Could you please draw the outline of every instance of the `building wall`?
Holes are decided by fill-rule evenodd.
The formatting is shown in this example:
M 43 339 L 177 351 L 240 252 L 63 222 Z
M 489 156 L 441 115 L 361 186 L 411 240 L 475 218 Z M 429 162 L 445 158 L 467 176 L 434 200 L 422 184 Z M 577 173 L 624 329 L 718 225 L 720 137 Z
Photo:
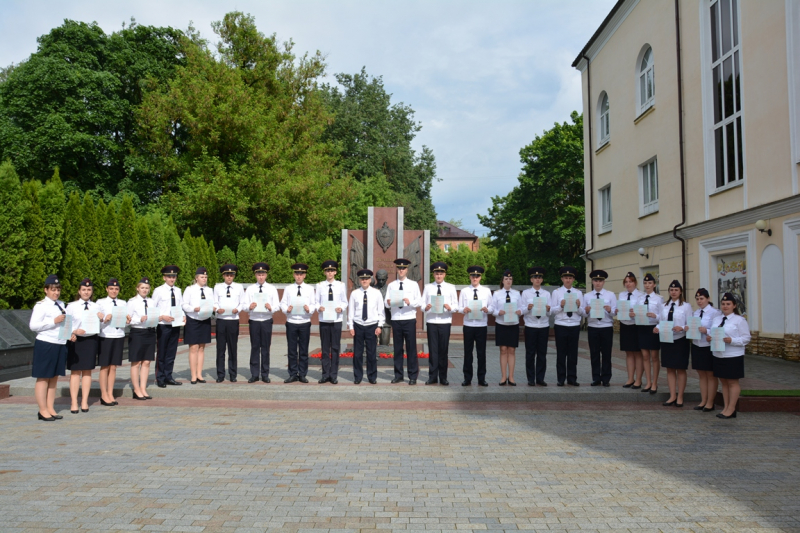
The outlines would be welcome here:
M 445 250 L 445 245 L 450 245 L 453 249 L 457 249 L 458 246 L 462 244 L 467 245 L 471 251 L 477 251 L 479 248 L 479 244 L 480 244 L 478 239 L 461 240 L 453 239 L 443 239 L 442 237 L 438 237 L 436 244 L 441 248 L 439 249 Z

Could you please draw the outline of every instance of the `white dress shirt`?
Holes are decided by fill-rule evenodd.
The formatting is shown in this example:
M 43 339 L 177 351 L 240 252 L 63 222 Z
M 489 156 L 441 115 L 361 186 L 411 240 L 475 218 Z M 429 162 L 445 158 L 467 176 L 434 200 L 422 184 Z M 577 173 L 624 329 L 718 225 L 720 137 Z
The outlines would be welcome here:
M 201 320 L 198 313 L 195 309 L 203 306 L 203 304 L 208 304 L 213 306 L 214 302 L 214 293 L 212 288 L 206 285 L 202 287 L 195 282 L 184 290 L 182 308 L 186 316 L 196 320 Z
M 72 315 L 72 328 L 73 334 L 77 329 L 81 329 L 81 321 L 83 313 L 86 309 L 86 305 L 88 302 L 88 310 L 96 315 L 102 312 L 98 304 L 89 300 L 85 300 L 79 299 L 68 304 L 66 309 L 68 314 Z M 83 337 L 88 337 L 93 336 L 96 334 L 87 335 L 77 335 Z
M 248 308 L 245 292 L 243 286 L 239 283 L 233 282 L 229 285 L 223 282 L 215 285 L 213 290 L 214 298 L 214 310 L 222 309 L 229 313 L 235 309 L 238 313 L 234 314 L 216 315 L 217 320 L 239 320 L 239 312 Z
M 701 326 L 709 330 L 714 319 L 718 315 L 722 313 L 719 310 L 715 308 L 709 303 L 705 308 L 695 310 L 693 316 L 701 318 Z M 699 347 L 706 347 L 710 346 L 710 342 L 706 340 L 706 336 L 710 334 L 707 332 L 705 333 L 701 333 L 700 339 L 696 339 L 691 342 Z
M 516 323 L 519 323 L 520 316 L 515 314 L 519 307 L 519 301 L 521 297 L 521 293 L 514 289 L 507 290 L 501 287 L 493 293 L 491 306 L 493 310 L 492 313 L 496 318 L 496 325 L 505 326 L 513 326 L 515 323 L 505 323 L 505 316 L 500 316 L 499 312 L 504 310 L 504 306 L 508 295 L 511 301 L 516 319 Z
M 249 310 L 252 303 L 257 303 L 255 295 L 260 292 L 267 295 L 266 303 L 270 305 L 272 312 L 265 307 L 257 307 L 249 311 L 249 321 L 266 321 L 272 319 L 275 313 L 280 312 L 280 302 L 277 289 L 272 285 L 266 282 L 262 285 L 255 283 L 249 286 L 246 291 L 245 298 L 246 305 L 244 309 Z
M 642 306 L 647 298 L 648 302 L 648 312 L 656 314 L 656 317 L 648 317 L 650 325 L 656 326 L 659 320 L 660 315 L 664 302 L 662 297 L 658 294 L 654 292 L 649 294 L 643 292 L 640 293 L 639 300 L 635 303 Z
M 598 297 L 604 301 L 604 308 L 607 304 L 611 308 L 611 312 L 604 310 L 604 314 L 603 318 L 599 320 L 595 318 L 587 318 L 587 327 L 613 327 L 613 318 L 616 312 L 616 297 L 613 292 L 603 289 L 599 291 L 600 297 Z M 592 299 L 597 299 L 598 291 L 594 290 L 588 291 L 585 294 L 585 301 L 583 302 L 584 312 L 586 307 Z M 585 316 L 589 317 L 589 314 L 585 313 Z
M 668 316 L 672 303 L 675 304 L 673 312 L 673 326 L 684 328 L 687 324 L 687 317 L 691 317 L 693 312 L 691 305 L 686 302 L 680 305 L 679 300 L 671 300 L 663 306 L 660 315 L 660 320 L 664 321 L 668 320 Z M 684 338 L 686 333 L 685 331 L 675 331 L 673 334 L 673 339 L 678 340 L 676 339 Z
M 354 323 L 363 326 L 370 326 L 374 325 L 382 328 L 385 320 L 385 314 L 383 300 L 383 296 L 381 291 L 373 287 L 369 287 L 365 290 L 362 286 L 351 292 L 348 311 L 348 329 L 354 329 Z M 365 291 L 367 298 L 367 319 L 363 321 L 362 316 L 364 303 L 363 303 Z
M 176 307 L 182 308 L 183 299 L 181 290 L 177 286 L 171 287 L 165 283 L 154 290 L 151 298 L 154 306 L 158 308 L 160 316 L 171 316 L 172 297 L 173 293 L 175 297 Z M 169 325 L 172 323 L 161 320 L 159 320 L 159 324 L 164 325 Z
M 125 338 L 125 329 L 113 327 L 111 319 L 106 323 L 101 320 L 99 337 L 104 338 Z M 113 298 L 107 297 L 96 302 L 104 316 L 110 315 L 115 307 L 120 305 L 127 306 L 127 302 L 119 298 L 111 299 Z M 130 316 L 130 309 L 127 309 L 127 315 Z M 114 305 L 115 301 L 117 305 Z
M 53 319 L 66 313 L 66 304 L 60 300 L 55 300 L 45 297 L 44 299 L 36 303 L 32 311 L 31 318 L 29 324 L 30 329 L 37 333 L 36 339 L 55 344 L 65 345 L 67 340 L 58 340 L 60 324 L 56 324 Z
M 555 325 L 568 326 L 579 326 L 581 323 L 581 319 L 585 314 L 583 310 L 584 302 L 583 295 L 580 290 L 575 288 L 567 289 L 562 286 L 552 292 L 550 307 L 551 305 L 551 312 L 555 317 Z M 561 301 L 565 299 L 565 295 L 569 291 L 572 293 L 577 293 L 578 297 L 577 301 L 578 305 L 578 311 L 573 313 L 571 318 L 562 310 Z
M 391 321 L 416 320 L 417 309 L 424 306 L 423 304 L 418 282 L 406 278 L 405 280 L 395 280 L 389 283 L 387 287 L 386 296 L 387 300 L 391 298 L 392 291 L 400 289 L 401 282 L 405 298 L 409 300 L 410 304 L 404 304 L 402 308 L 398 306 L 393 302 L 391 305 L 384 303 L 386 308 L 391 308 L 392 317 Z
M 725 351 L 713 351 L 712 353 L 715 357 L 724 358 L 736 357 L 744 355 L 745 351 L 745 346 L 751 341 L 751 336 L 748 323 L 742 316 L 732 313 L 726 316 L 720 312 L 713 320 L 712 327 L 720 327 L 724 317 L 726 318 L 724 326 L 725 337 L 731 337 L 731 343 L 725 343 Z
M 152 298 L 144 298 L 137 294 L 137 295 L 128 301 L 128 310 L 131 317 L 131 328 L 147 330 L 148 329 L 144 322 L 142 322 L 142 318 L 150 314 L 158 313 L 160 315 L 161 313 L 159 309 L 155 304 Z M 145 307 L 145 302 L 147 303 L 147 307 Z
M 493 314 L 494 309 L 492 305 L 492 294 L 490 289 L 482 285 L 475 287 L 472 285 L 461 290 L 459 297 L 459 310 L 464 313 L 463 325 L 470 327 L 488 327 L 488 314 L 485 312 L 481 312 L 481 318 L 477 320 L 473 320 L 469 318 L 470 309 L 469 306 L 470 302 L 475 300 L 476 290 L 477 292 L 477 298 L 481 303 L 481 308 L 486 307 L 489 314 Z
M 323 320 L 323 311 L 318 312 L 319 322 L 336 323 L 341 323 L 343 320 L 344 312 L 348 305 L 346 291 L 346 287 L 343 282 L 336 280 L 329 282 L 327 280 L 318 283 L 316 286 L 316 301 L 318 311 L 322 306 L 327 310 L 329 306 L 334 309 L 341 308 L 342 312 L 336 314 L 336 319 L 332 321 Z M 331 290 L 333 294 L 333 300 L 329 300 L 329 293 Z
M 538 318 L 533 315 L 533 309 L 529 310 L 528 307 L 533 301 L 534 297 L 546 298 L 546 305 L 550 306 L 551 295 L 548 291 L 541 288 L 537 290 L 532 287 L 522 292 L 518 303 L 519 309 L 522 313 L 524 324 L 526 327 L 539 328 L 550 328 L 549 317 L 550 313 L 545 310 L 545 313 Z
M 635 288 L 631 293 L 625 290 L 619 293 L 617 300 L 627 300 L 631 302 L 631 307 L 637 303 L 638 299 L 642 292 Z M 620 314 L 618 314 L 618 319 L 622 324 L 631 325 L 635 325 L 635 320 L 630 318 L 627 314 L 624 317 Z
M 458 303 L 458 296 L 454 285 L 446 282 L 441 282 L 441 295 L 444 296 L 444 305 L 450 305 L 451 311 L 444 307 L 442 313 L 434 313 L 432 308 L 426 314 L 426 322 L 434 324 L 447 324 L 452 323 L 452 312 L 457 309 Z M 426 284 L 422 297 L 423 311 L 426 306 L 432 303 L 431 297 L 437 295 L 439 291 L 439 284 L 435 283 Z
M 314 287 L 304 282 L 299 286 L 295 283 L 291 284 L 284 289 L 283 296 L 280 302 L 280 307 L 282 311 L 286 316 L 287 323 L 297 324 L 310 323 L 312 314 L 317 310 L 315 290 Z M 298 293 L 298 286 L 300 289 L 300 294 L 304 302 L 309 308 L 309 312 L 295 315 L 287 310 L 292 304 L 292 299 L 296 297 Z

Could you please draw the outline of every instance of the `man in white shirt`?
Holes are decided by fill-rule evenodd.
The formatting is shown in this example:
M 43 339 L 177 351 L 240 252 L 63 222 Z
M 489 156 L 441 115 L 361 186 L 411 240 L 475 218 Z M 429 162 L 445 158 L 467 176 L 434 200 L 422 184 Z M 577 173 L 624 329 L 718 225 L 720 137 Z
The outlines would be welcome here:
M 407 355 L 407 366 L 409 381 L 409 385 L 415 385 L 418 377 L 419 367 L 416 343 L 416 320 L 417 310 L 421 305 L 421 296 L 418 283 L 407 278 L 408 269 L 412 261 L 404 258 L 399 258 L 394 261 L 397 272 L 397 279 L 387 285 L 385 308 L 391 309 L 391 318 L 394 347 L 394 378 L 391 383 L 399 383 L 404 381 L 403 363 L 404 355 Z M 392 301 L 391 297 L 396 291 L 401 291 L 403 296 L 402 301 Z
M 238 266 L 231 264 L 226 264 L 219 268 L 225 282 L 216 284 L 213 291 L 214 295 L 214 310 L 216 314 L 216 346 L 217 382 L 223 382 L 225 375 L 225 365 L 226 347 L 229 355 L 229 376 L 231 382 L 237 382 L 237 365 L 239 326 L 239 312 L 246 308 L 244 290 L 241 284 L 233 282 L 238 271 Z
M 584 311 L 582 304 L 583 296 L 580 290 L 573 288 L 574 280 L 578 270 L 572 266 L 562 266 L 559 271 L 563 285 L 554 291 L 551 297 L 551 312 L 555 317 L 554 327 L 557 352 L 557 386 L 564 386 L 565 381 L 571 386 L 579 386 L 577 379 L 577 370 L 578 350 L 581 322 Z M 569 298 L 574 298 L 576 311 L 564 310 Z
M 613 318 L 616 308 L 616 298 L 615 294 L 603 288 L 608 275 L 605 270 L 594 270 L 590 274 L 594 291 L 587 291 L 584 311 L 587 317 L 588 335 L 592 373 L 591 387 L 601 385 L 608 388 L 612 373 L 612 365 L 611 356 L 613 340 Z M 603 299 L 603 318 L 591 318 L 591 304 L 594 299 Z
M 266 282 L 270 266 L 264 262 L 257 262 L 252 267 L 257 282 L 246 289 L 245 304 L 249 310 L 249 327 L 251 347 L 250 362 L 251 377 L 248 379 L 248 383 L 254 383 L 260 379 L 266 383 L 270 383 L 270 353 L 273 324 L 273 314 L 279 311 L 280 307 L 278 293 L 274 286 Z
M 317 308 L 314 287 L 304 283 L 308 269 L 307 264 L 297 263 L 291 266 L 295 283 L 288 286 L 284 291 L 280 304 L 281 310 L 286 316 L 286 331 L 288 350 L 289 377 L 284 382 L 289 383 L 298 381 L 308 383 L 307 375 L 308 365 L 308 349 L 311 327 L 311 317 Z
M 426 285 L 422 298 L 426 313 L 426 324 L 430 354 L 429 359 L 429 378 L 425 385 L 440 383 L 445 386 L 449 385 L 447 378 L 449 340 L 452 321 L 452 312 L 458 309 L 458 298 L 455 287 L 451 284 L 444 281 L 448 266 L 443 262 L 435 262 L 431 267 L 435 282 Z M 440 312 L 433 308 L 434 297 L 442 296 L 443 305 Z
M 383 300 L 381 291 L 370 286 L 373 274 L 370 269 L 362 269 L 357 272 L 361 287 L 351 293 L 349 302 L 348 319 L 348 326 L 354 339 L 354 355 L 353 360 L 354 384 L 359 384 L 363 378 L 363 353 L 366 346 L 367 374 L 369 382 L 374 385 L 377 381 L 377 340 L 383 327 L 385 318 Z
M 545 273 L 544 267 L 536 266 L 527 270 L 533 287 L 522 292 L 519 302 L 518 307 L 522 314 L 525 326 L 526 374 L 529 386 L 547 386 L 545 379 L 547 361 L 546 357 L 547 353 L 550 324 L 549 323 L 550 300 L 551 296 L 549 292 L 541 287 Z M 546 298 L 545 313 L 534 315 L 534 306 L 535 298 Z
M 319 326 L 321 345 L 322 376 L 318 383 L 322 384 L 327 382 L 338 384 L 338 376 L 343 314 L 348 305 L 345 284 L 335 279 L 338 268 L 338 262 L 334 260 L 327 260 L 321 265 L 327 279 L 317 284 L 316 289 L 316 301 L 319 313 Z
M 167 265 L 161 269 L 162 276 L 165 283 L 154 290 L 152 295 L 153 305 L 159 309 L 159 324 L 157 328 L 157 352 L 156 381 L 158 386 L 163 388 L 168 384 L 176 384 L 180 386 L 180 382 L 175 381 L 172 374 L 178 346 L 178 340 L 180 336 L 180 327 L 172 327 L 173 318 L 172 314 L 174 309 L 181 310 L 183 302 L 181 290 L 175 285 L 180 269 L 174 265 Z
M 473 346 L 477 352 L 478 372 L 477 370 L 478 384 L 485 387 L 488 383 L 485 378 L 486 374 L 486 347 L 488 327 L 488 314 L 493 313 L 491 290 L 479 284 L 485 269 L 477 264 L 466 268 L 470 278 L 471 286 L 462 290 L 459 299 L 459 308 L 465 316 L 463 323 L 464 345 L 464 356 L 463 369 L 464 379 L 462 386 L 470 386 L 473 375 Z M 470 316 L 472 302 L 476 302 L 480 311 L 480 315 L 477 319 Z

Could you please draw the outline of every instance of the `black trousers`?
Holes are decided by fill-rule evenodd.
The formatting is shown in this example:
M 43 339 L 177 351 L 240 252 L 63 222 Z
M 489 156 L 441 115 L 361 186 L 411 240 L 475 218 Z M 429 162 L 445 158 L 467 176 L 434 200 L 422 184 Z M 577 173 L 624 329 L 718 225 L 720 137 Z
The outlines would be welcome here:
M 592 380 L 607 383 L 610 381 L 612 374 L 612 363 L 613 327 L 588 327 L 588 340 L 590 349 L 590 353 L 592 373 Z
M 568 326 L 554 325 L 557 354 L 557 379 L 559 383 L 577 381 L 577 366 L 580 326 Z
M 394 377 L 401 380 L 404 376 L 403 366 L 404 354 L 407 355 L 407 364 L 408 376 L 410 380 L 417 380 L 419 371 L 418 355 L 416 349 L 416 319 L 409 319 L 405 320 L 392 320 L 392 327 L 394 350 Z
M 305 377 L 308 370 L 308 350 L 311 328 L 311 323 L 309 322 L 298 324 L 286 322 L 286 330 L 288 350 L 288 358 L 289 376 Z
M 377 336 L 374 331 L 377 327 L 377 323 L 366 325 L 361 325 L 354 323 L 355 338 L 354 339 L 354 350 L 353 365 L 354 377 L 357 382 L 363 380 L 363 354 L 366 347 L 367 376 L 370 381 L 377 380 Z
M 479 382 L 484 382 L 486 374 L 486 349 L 488 326 L 479 327 L 463 326 L 464 346 L 464 358 L 463 367 L 464 381 L 471 382 L 473 375 L 473 347 L 475 347 L 477 354 L 477 374 Z
M 229 370 L 230 379 L 235 379 L 237 375 L 237 350 L 239 331 L 239 320 L 228 320 L 216 319 L 216 355 L 217 375 L 218 379 L 223 379 L 225 375 L 225 365 L 226 347 L 228 352 Z
M 526 375 L 528 383 L 532 383 L 545 381 L 545 377 L 547 364 L 547 355 L 549 331 L 549 327 L 536 328 L 532 327 L 525 327 L 524 333 L 525 337 L 526 371 Z
M 320 322 L 319 326 L 320 330 L 321 348 L 322 378 L 338 379 L 339 362 L 342 331 L 342 322 Z
M 157 327 L 157 360 L 156 377 L 157 383 L 163 383 L 173 379 L 172 373 L 173 371 L 181 328 L 168 325 L 159 324 Z
M 427 323 L 428 342 L 430 351 L 429 360 L 429 379 L 436 381 L 447 381 L 448 355 L 451 324 L 437 324 Z
M 251 343 L 250 366 L 251 377 L 266 379 L 269 377 L 270 367 L 270 352 L 273 324 L 273 319 L 259 321 L 249 320 L 250 339 Z

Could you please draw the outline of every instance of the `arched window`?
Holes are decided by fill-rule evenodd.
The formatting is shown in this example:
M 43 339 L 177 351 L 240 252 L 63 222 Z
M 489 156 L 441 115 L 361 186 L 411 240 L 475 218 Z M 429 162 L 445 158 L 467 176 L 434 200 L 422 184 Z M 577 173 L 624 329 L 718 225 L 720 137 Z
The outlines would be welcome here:
M 607 93 L 603 91 L 600 97 L 598 109 L 599 121 L 599 127 L 598 146 L 602 146 L 608 142 L 610 138 L 609 113 L 609 99 Z
M 651 46 L 647 46 L 641 57 L 638 68 L 639 85 L 638 96 L 640 114 L 645 111 L 654 104 L 655 91 L 654 74 L 654 57 Z

